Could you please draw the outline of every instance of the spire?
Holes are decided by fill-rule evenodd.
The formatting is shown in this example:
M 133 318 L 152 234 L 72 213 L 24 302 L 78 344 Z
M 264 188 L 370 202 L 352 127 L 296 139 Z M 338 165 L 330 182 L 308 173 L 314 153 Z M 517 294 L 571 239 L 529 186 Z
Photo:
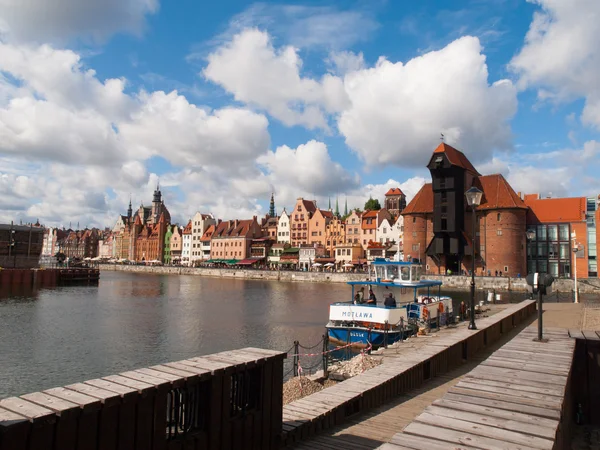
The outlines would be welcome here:
M 274 198 L 274 194 L 272 193 L 270 201 L 269 214 L 270 217 L 276 217 L 275 208 Z
M 132 206 L 131 195 L 130 198 L 128 209 L 127 212 L 127 217 L 130 219 L 132 216 Z
M 160 186 L 158 182 L 157 184 L 155 192 L 154 190 L 153 203 L 160 203 L 161 201 L 161 195 Z
M 340 216 L 339 207 L 339 200 L 337 196 L 336 197 L 335 214 L 336 217 L 338 217 Z
M 332 210 L 331 203 L 331 199 L 329 196 L 328 209 L 330 211 Z
M 347 198 L 346 196 L 345 203 L 344 216 L 347 216 L 348 214 L 348 205 Z

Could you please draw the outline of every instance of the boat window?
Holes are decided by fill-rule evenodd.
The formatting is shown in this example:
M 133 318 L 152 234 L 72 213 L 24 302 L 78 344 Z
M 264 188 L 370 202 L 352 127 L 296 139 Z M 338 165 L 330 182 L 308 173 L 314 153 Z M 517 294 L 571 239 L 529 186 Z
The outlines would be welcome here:
M 376 266 L 376 277 L 381 279 L 385 279 L 385 266 Z
M 419 280 L 420 276 L 421 269 L 420 266 L 412 266 L 412 280 L 417 281 Z
M 410 281 L 410 267 L 406 266 L 402 266 L 401 269 L 401 280 L 404 281 Z
M 394 266 L 388 266 L 388 279 L 389 279 L 393 280 L 398 278 L 399 277 L 398 270 L 398 266 Z

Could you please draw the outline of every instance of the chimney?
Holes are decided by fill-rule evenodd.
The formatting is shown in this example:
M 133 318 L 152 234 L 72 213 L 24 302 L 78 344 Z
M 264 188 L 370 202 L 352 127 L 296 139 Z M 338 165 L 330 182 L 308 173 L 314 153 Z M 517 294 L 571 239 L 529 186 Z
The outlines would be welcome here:
M 235 219 L 234 222 L 234 228 L 237 228 L 239 224 L 239 220 L 237 219 Z
M 257 216 L 255 216 L 257 215 L 253 216 L 253 221 L 255 221 L 256 223 L 257 219 Z M 268 214 L 267 217 L 269 217 Z

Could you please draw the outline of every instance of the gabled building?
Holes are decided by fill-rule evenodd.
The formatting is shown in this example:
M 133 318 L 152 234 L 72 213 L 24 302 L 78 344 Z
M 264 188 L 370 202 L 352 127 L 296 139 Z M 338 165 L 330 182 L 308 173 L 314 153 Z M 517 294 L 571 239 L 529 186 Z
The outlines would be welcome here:
M 197 212 L 192 219 L 192 244 L 190 257 L 190 261 L 192 264 L 196 261 L 200 261 L 205 259 L 202 250 L 200 241 L 206 230 L 211 225 L 216 225 L 216 220 L 212 214 L 205 214 Z
M 395 222 L 393 218 L 389 219 L 385 217 L 378 226 L 376 235 L 377 237 L 377 242 L 388 245 L 389 244 L 398 243 L 399 238 L 395 225 L 394 227 Z
M 216 225 L 210 225 L 206 230 L 200 240 L 200 246 L 202 254 L 202 262 L 211 258 L 211 243 L 212 237 L 215 231 L 217 226 L 222 222 L 219 220 Z
M 291 243 L 292 247 L 299 247 L 300 245 L 309 243 L 310 231 L 309 224 L 311 218 L 317 209 L 316 200 L 305 200 L 302 198 L 298 198 L 294 208 L 290 215 L 291 235 Z
M 183 265 L 190 265 L 190 261 L 192 240 L 192 221 L 190 220 L 184 229 L 182 233 L 182 244 L 181 257 L 181 261 Z
M 328 222 L 326 229 L 326 241 L 325 245 L 328 252 L 331 257 L 334 257 L 335 247 L 339 244 L 346 243 L 346 226 L 345 221 L 340 218 L 336 216 Z
M 361 244 L 361 219 L 362 213 L 358 212 L 355 210 L 345 219 L 346 227 L 346 243 L 351 244 Z
M 172 263 L 177 263 L 181 262 L 182 246 L 182 229 L 177 225 L 173 225 L 172 234 L 170 242 L 170 247 L 171 259 Z
M 377 211 L 372 211 L 368 210 L 362 213 L 361 218 L 361 233 L 360 242 L 365 252 L 370 242 L 377 242 L 377 231 L 381 223 L 384 219 L 391 220 L 391 214 L 385 209 L 381 209 Z
M 172 260 L 171 249 L 171 239 L 173 234 L 172 227 L 173 226 L 167 225 L 164 237 L 164 241 L 163 256 L 162 261 L 165 264 L 171 264 Z
M 308 237 L 309 244 L 318 244 L 324 246 L 326 243 L 326 233 L 327 227 L 329 223 L 334 217 L 333 211 L 322 210 L 317 208 L 310 218 L 308 228 L 310 232 L 309 239 Z
M 275 216 L 271 216 L 267 214 L 261 221 L 261 227 L 263 236 L 267 237 L 275 241 L 277 240 L 279 218 Z
M 283 211 L 278 219 L 277 234 L 277 243 L 284 243 L 291 244 L 290 228 L 291 230 L 290 219 L 284 207 Z
M 251 243 L 255 239 L 262 237 L 262 231 L 255 215 L 252 219 L 246 220 L 231 220 L 222 222 L 217 225 L 211 239 L 210 259 L 241 260 L 248 258 L 250 254 Z

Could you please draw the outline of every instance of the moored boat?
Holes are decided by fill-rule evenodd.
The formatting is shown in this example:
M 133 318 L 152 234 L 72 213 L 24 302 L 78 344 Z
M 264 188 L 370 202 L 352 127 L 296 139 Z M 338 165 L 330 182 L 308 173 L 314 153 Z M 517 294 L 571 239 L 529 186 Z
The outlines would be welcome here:
M 347 282 L 352 287 L 351 300 L 346 302 L 336 302 L 330 305 L 329 321 L 326 327 L 330 342 L 339 345 L 351 345 L 357 347 L 377 347 L 389 345 L 416 333 L 421 326 L 435 328 L 453 321 L 452 298 L 440 294 L 442 282 L 437 280 L 420 280 L 420 265 L 407 262 L 397 262 L 384 259 L 378 259 L 372 262 L 368 281 Z M 385 306 L 383 297 L 377 304 L 370 304 L 364 293 L 366 289 L 383 291 L 387 296 L 395 290 L 400 294 L 395 306 Z M 410 289 L 413 293 L 410 299 L 405 296 Z M 437 295 L 432 293 L 432 288 L 437 288 Z M 419 290 L 425 289 L 427 293 L 419 294 Z

